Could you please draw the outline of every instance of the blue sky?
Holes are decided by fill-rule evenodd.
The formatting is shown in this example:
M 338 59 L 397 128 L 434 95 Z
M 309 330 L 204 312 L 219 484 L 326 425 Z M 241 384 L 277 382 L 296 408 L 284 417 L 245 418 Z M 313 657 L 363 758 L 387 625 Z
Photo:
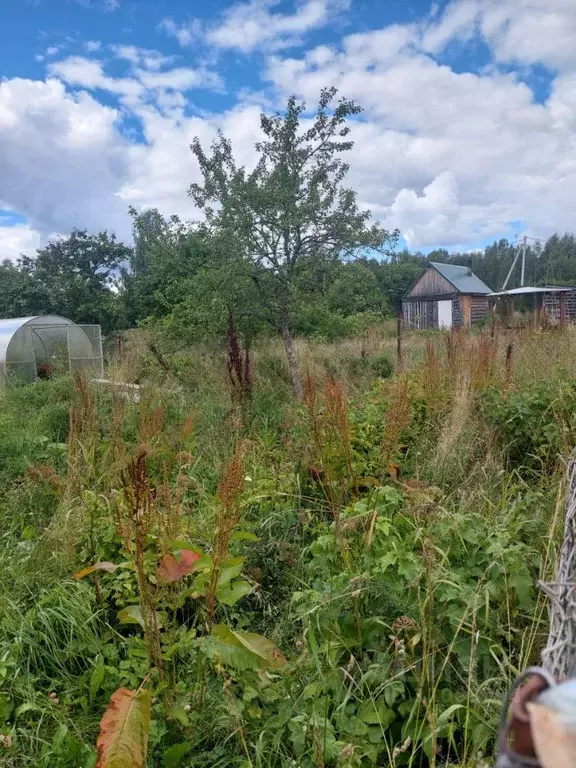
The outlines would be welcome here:
M 208 145 L 220 128 L 230 137 L 243 163 L 253 164 L 260 110 L 277 111 L 292 92 L 312 106 L 322 86 L 332 84 L 364 105 L 365 113 L 354 127 L 349 181 L 358 191 L 360 203 L 391 228 L 398 227 L 411 249 L 474 248 L 497 237 L 526 233 L 542 237 L 557 231 L 575 231 L 576 148 L 576 3 L 560 0 L 244 0 L 3 0 L 0 10 L 0 259 L 31 253 L 51 236 L 68 233 L 73 226 L 115 230 L 121 238 L 130 238 L 128 206 L 155 207 L 191 220 L 199 217 L 185 191 L 199 175 L 188 146 L 196 134 Z

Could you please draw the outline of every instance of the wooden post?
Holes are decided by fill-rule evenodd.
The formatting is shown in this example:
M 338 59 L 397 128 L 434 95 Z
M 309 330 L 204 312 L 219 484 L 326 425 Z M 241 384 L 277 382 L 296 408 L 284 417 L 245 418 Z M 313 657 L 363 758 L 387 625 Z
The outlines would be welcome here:
M 123 340 L 121 334 L 116 334 L 115 338 L 116 346 L 116 352 L 118 360 L 122 359 L 123 345 Z
M 403 361 L 402 338 L 403 320 L 403 316 L 402 312 L 399 312 L 397 318 L 397 341 L 396 356 L 397 370 L 401 371 L 403 367 Z
M 566 293 L 562 291 L 559 295 L 560 309 L 560 328 L 564 328 L 566 324 Z
M 543 319 L 543 294 L 537 294 L 536 299 L 537 303 L 536 320 L 536 325 L 538 328 L 541 327 Z

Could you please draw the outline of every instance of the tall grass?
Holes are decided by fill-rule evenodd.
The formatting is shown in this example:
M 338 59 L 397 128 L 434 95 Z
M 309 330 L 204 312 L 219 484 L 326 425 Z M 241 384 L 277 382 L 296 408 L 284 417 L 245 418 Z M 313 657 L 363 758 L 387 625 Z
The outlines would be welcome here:
M 153 665 L 166 673 L 149 683 L 158 687 L 149 765 L 162 766 L 168 746 L 187 741 L 191 764 L 208 766 L 321 767 L 480 765 L 491 760 L 501 696 L 520 669 L 537 660 L 547 632 L 547 605 L 534 583 L 553 574 L 563 514 L 563 460 L 572 447 L 576 385 L 575 329 L 407 334 L 402 371 L 392 373 L 396 341 L 391 326 L 337 343 L 300 339 L 297 350 L 308 382 L 304 405 L 294 404 L 281 347 L 265 340 L 251 349 L 250 396 L 239 397 L 243 375 L 224 347 L 165 345 L 160 365 L 143 332 L 130 335 L 121 358 L 110 361 L 110 379 L 141 383 L 141 403 L 126 400 L 79 379 L 60 378 L 4 393 L 0 415 L 0 731 L 11 735 L 12 747 L 0 756 L 1 765 L 90 766 L 99 718 L 113 689 L 120 685 L 137 686 Z M 222 654 L 210 638 L 211 627 L 224 622 L 242 631 L 262 633 L 288 657 L 287 671 L 258 673 Z M 217 561 L 201 595 L 193 576 L 161 597 L 155 561 L 184 539 Z M 252 591 L 232 606 L 221 605 L 215 597 L 225 567 L 240 568 Z M 91 584 L 70 581 L 71 573 L 97 560 L 123 561 L 135 563 L 97 576 Z M 116 612 L 143 599 L 143 626 L 120 624 Z

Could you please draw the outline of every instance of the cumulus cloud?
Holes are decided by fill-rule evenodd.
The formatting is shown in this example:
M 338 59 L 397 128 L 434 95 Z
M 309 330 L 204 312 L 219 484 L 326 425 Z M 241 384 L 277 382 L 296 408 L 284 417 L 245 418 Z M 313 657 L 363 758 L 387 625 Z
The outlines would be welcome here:
M 201 39 L 219 48 L 235 49 L 248 54 L 258 48 L 277 49 L 289 47 L 298 44 L 305 33 L 334 21 L 335 15 L 347 9 L 351 0 L 308 0 L 298 3 L 293 13 L 283 13 L 277 9 L 281 0 L 251 0 L 233 5 L 223 13 L 219 23 L 206 26 L 197 19 L 191 19 L 179 25 L 173 18 L 166 18 L 161 23 L 161 28 L 176 38 L 182 46 L 188 46 Z
M 127 173 L 127 145 L 116 130 L 117 111 L 100 104 L 85 92 L 75 96 L 68 93 L 62 83 L 55 80 L 44 82 L 15 79 L 0 82 L 0 205 L 25 215 L 31 228 L 45 234 L 68 231 L 75 226 L 98 229 L 106 226 L 127 234 L 126 207 L 116 194 Z
M 52 63 L 49 67 L 49 72 L 70 85 L 83 87 L 92 90 L 102 90 L 122 96 L 137 98 L 143 94 L 143 87 L 137 80 L 130 78 L 114 78 L 106 75 L 102 65 L 99 61 L 78 56 L 71 56 L 63 60 Z
M 218 74 L 204 68 L 197 69 L 182 67 L 160 71 L 160 67 L 171 59 L 161 56 L 158 52 L 139 49 L 132 46 L 121 46 L 115 48 L 116 56 L 132 62 L 131 77 L 111 77 L 106 74 L 103 65 L 100 61 L 77 56 L 72 56 L 49 65 L 49 72 L 71 86 L 77 86 L 91 90 L 102 90 L 123 98 L 125 104 L 136 110 L 139 100 L 162 97 L 154 91 L 172 90 L 184 92 L 198 88 L 222 89 L 222 80 Z
M 115 11 L 120 8 L 121 0 L 74 0 L 72 1 L 88 9 L 93 9 L 93 8 L 107 12 Z
M 269 59 L 268 78 L 285 96 L 295 92 L 312 105 L 324 84 L 335 84 L 344 95 L 355 97 L 366 109 L 364 120 L 357 123 L 353 135 L 357 142 L 351 155 L 351 181 L 359 191 L 361 202 L 391 226 L 399 226 L 416 248 L 475 240 L 508 232 L 513 221 L 525 220 L 534 232 L 543 236 L 557 229 L 576 229 L 570 190 L 576 188 L 576 96 L 576 64 L 555 77 L 550 98 L 545 104 L 536 103 L 531 89 L 514 74 L 493 68 L 480 74 L 455 71 L 422 51 L 433 46 L 437 52 L 447 39 L 463 38 L 477 22 L 478 5 L 469 0 L 454 3 L 428 27 L 436 36 L 427 38 L 424 25 L 397 26 L 344 37 L 339 46 L 317 48 L 298 58 L 274 56 Z M 518 0 L 517 6 L 528 5 L 528 0 Z M 542 14 L 549 7 L 540 2 Z M 492 2 L 488 0 L 480 7 L 487 8 Z
M 0 262 L 7 260 L 15 263 L 22 254 L 33 255 L 37 249 L 41 247 L 42 243 L 42 237 L 40 233 L 27 225 L 20 224 L 13 226 L 0 226 Z
M 494 211 L 492 216 L 487 217 L 486 207 L 472 204 L 462 204 L 459 198 L 459 185 L 453 173 L 446 171 L 441 173 L 429 184 L 425 187 L 420 195 L 412 189 L 403 189 L 398 192 L 384 222 L 392 229 L 398 228 L 403 234 L 409 246 L 415 248 L 426 247 L 432 244 L 441 243 L 446 246 L 454 246 L 496 235 L 506 228 L 506 216 L 498 215 L 499 211 Z
M 166 56 L 162 54 L 157 50 L 141 48 L 133 45 L 112 45 L 111 48 L 117 58 L 125 60 L 136 66 L 151 70 L 158 70 L 172 63 L 176 57 L 172 56 Z
M 528 64 L 541 63 L 551 67 L 562 69 L 576 64 L 576 14 L 573 0 L 452 0 L 446 11 L 436 23 L 427 28 L 423 36 L 423 45 L 426 50 L 438 52 L 454 39 L 468 40 L 479 34 L 490 46 L 497 61 Z
M 236 105 L 220 114 L 192 114 L 189 91 L 198 88 L 222 88 L 219 76 L 200 65 L 174 67 L 174 60 L 157 51 L 125 45 L 105 48 L 106 53 L 126 62 L 125 76 L 110 76 L 108 66 L 97 58 L 74 56 L 50 63 L 47 81 L 11 80 L 0 81 L 0 205 L 26 215 L 29 225 L 0 229 L 0 242 L 10 254 L 53 231 L 66 232 L 73 226 L 116 229 L 121 236 L 128 236 L 127 205 L 158 206 L 166 214 L 175 213 L 190 219 L 198 216 L 185 192 L 200 173 L 188 145 L 196 134 L 207 146 L 221 129 L 232 141 L 241 163 L 254 163 L 260 107 L 276 109 L 294 92 L 313 108 L 322 87 L 333 84 L 366 107 L 363 117 L 354 122 L 349 184 L 358 190 L 360 203 L 391 228 L 399 227 L 412 247 L 463 246 L 508 233 L 522 220 L 534 236 L 545 236 L 557 230 L 576 230 L 573 201 L 576 184 L 576 57 L 567 41 L 573 34 L 572 0 L 454 0 L 445 10 L 414 23 L 358 32 L 294 55 L 280 49 L 330 20 L 335 9 L 345 7 L 330 0 L 305 0 L 284 13 L 274 1 L 254 0 L 232 7 L 209 29 L 192 22 L 185 28 L 168 19 L 163 26 L 186 46 L 201 30 L 217 48 L 230 48 L 248 53 L 260 48 L 269 51 L 263 78 L 270 84 L 261 93 L 239 93 Z M 464 41 L 480 35 L 493 52 L 492 66 L 480 72 L 457 71 L 442 62 L 442 51 L 453 41 Z M 537 103 L 531 88 L 509 69 L 515 63 L 555 66 L 546 103 Z M 123 119 L 139 122 L 138 139 L 129 143 Z M 98 102 L 103 91 L 117 99 L 117 110 Z M 538 34 L 530 32 L 531 46 L 524 46 L 524 36 L 540 22 Z M 105 49 L 85 48 L 95 55 Z

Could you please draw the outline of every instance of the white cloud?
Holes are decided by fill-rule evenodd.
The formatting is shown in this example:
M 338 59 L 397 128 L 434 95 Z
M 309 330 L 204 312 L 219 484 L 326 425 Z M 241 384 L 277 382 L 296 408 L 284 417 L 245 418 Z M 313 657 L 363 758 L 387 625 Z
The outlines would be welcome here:
M 87 41 L 84 43 L 84 47 L 87 52 L 92 53 L 96 52 L 100 50 L 102 45 L 100 41 Z
M 131 45 L 113 45 L 111 47 L 116 57 L 127 61 L 136 66 L 151 70 L 157 70 L 172 63 L 176 57 L 172 56 L 165 56 L 156 50 L 146 49 Z
M 72 0 L 78 4 L 88 9 L 93 8 L 107 12 L 115 11 L 120 8 L 121 0 Z
M 63 84 L 55 80 L 44 82 L 15 79 L 0 83 L 0 206 L 25 215 L 31 228 L 45 234 L 68 231 L 75 226 L 97 229 L 109 227 L 127 235 L 126 205 L 115 195 L 127 175 L 127 146 L 116 130 L 117 111 L 98 103 L 86 93 L 73 96 L 67 93 Z
M 390 226 L 400 226 L 415 247 L 464 242 L 507 232 L 511 221 L 526 220 L 535 233 L 545 235 L 556 229 L 576 230 L 576 219 L 571 202 L 576 185 L 576 65 L 555 78 L 550 99 L 544 104 L 537 104 L 529 87 L 512 74 L 500 74 L 496 68 L 481 74 L 457 72 L 420 52 L 423 26 L 408 25 L 351 35 L 342 40 L 340 46 L 311 50 L 299 58 L 270 57 L 268 77 L 284 96 L 296 92 L 312 106 L 322 86 L 335 84 L 343 95 L 355 97 L 366 109 L 364 119 L 356 124 L 353 134 L 356 144 L 350 156 L 351 184 L 359 190 L 360 201 Z M 445 39 L 465 36 L 472 3 L 464 0 L 434 22 L 435 46 Z
M 304 0 L 298 3 L 293 13 L 284 13 L 276 9 L 281 0 L 252 0 L 233 5 L 224 12 L 218 24 L 205 26 L 196 18 L 179 25 L 171 18 L 164 19 L 161 23 L 161 28 L 176 38 L 182 46 L 188 46 L 201 39 L 219 48 L 235 49 L 248 54 L 258 48 L 277 49 L 289 47 L 298 44 L 305 33 L 333 22 L 338 14 L 348 9 L 351 0 Z
M 237 105 L 221 114 L 190 115 L 189 89 L 223 87 L 216 73 L 206 70 L 197 58 L 193 66 L 173 67 L 173 59 L 155 51 L 126 45 L 105 48 L 127 63 L 125 77 L 111 77 L 101 60 L 76 56 L 49 64 L 49 81 L 0 80 L 0 205 L 26 215 L 29 223 L 10 234 L 13 243 L 77 226 L 115 229 L 128 236 L 127 205 L 150 206 L 191 219 L 199 216 L 185 192 L 200 173 L 188 145 L 196 134 L 208 146 L 220 128 L 231 140 L 241 163 L 254 163 L 261 105 L 273 111 L 292 93 L 305 98 L 313 109 L 321 88 L 332 83 L 365 106 L 365 114 L 354 123 L 349 182 L 359 192 L 359 200 L 389 227 L 399 227 L 413 248 L 426 248 L 441 244 L 461 246 L 508 233 L 512 222 L 525 221 L 533 235 L 576 229 L 573 201 L 576 188 L 576 58 L 566 40 L 571 34 L 570 0 L 458 0 L 446 9 L 415 23 L 359 32 L 289 57 L 278 50 L 328 21 L 337 7 L 328 0 L 307 0 L 282 13 L 277 2 L 254 1 L 230 7 L 217 24 L 202 29 L 215 46 L 245 51 L 268 48 L 267 70 L 260 74 L 272 84 L 260 92 L 237 91 Z M 492 66 L 479 73 L 456 71 L 434 59 L 453 41 L 465 41 L 479 34 L 493 50 Z M 524 67 L 536 61 L 560 68 L 551 81 L 551 94 L 545 103 L 537 103 L 529 86 L 508 70 L 515 60 Z M 194 21 L 185 28 L 165 20 L 164 28 L 188 44 L 201 29 Z M 120 119 L 125 116 L 140 123 L 134 144 L 124 138 Z M 118 111 L 96 101 L 101 90 L 118 97 Z M 524 48 L 522 31 L 531 29 L 531 45 Z M 540 36 L 534 33 L 540 19 Z
M 199 215 L 186 193 L 191 182 L 200 181 L 199 168 L 189 147 L 195 135 L 199 137 L 204 146 L 210 146 L 220 128 L 233 142 L 238 163 L 250 166 L 255 162 L 256 156 L 254 145 L 260 136 L 259 123 L 260 109 L 255 106 L 244 105 L 223 114 L 206 117 L 175 118 L 159 114 L 151 105 L 141 107 L 140 114 L 147 144 L 133 147 L 130 153 L 131 163 L 129 177 L 119 193 L 123 200 L 140 208 L 158 206 L 166 213 L 175 213 L 186 219 L 198 219 Z
M 453 0 L 437 23 L 430 26 L 423 35 L 423 45 L 426 51 L 440 52 L 453 39 L 468 40 L 478 33 L 490 45 L 497 61 L 527 64 L 541 63 L 551 67 L 562 69 L 576 65 L 576 9 L 573 0 Z
M 24 224 L 10 226 L 0 226 L 0 262 L 7 260 L 14 262 L 23 254 L 32 256 L 35 252 L 42 244 L 42 238 L 39 232 Z
M 182 67 L 162 72 L 149 72 L 142 70 L 137 70 L 137 76 L 140 82 L 148 89 L 170 89 L 184 92 L 198 87 L 222 88 L 223 84 L 221 78 L 214 73 L 206 71 Z
M 123 103 L 135 110 L 140 100 L 155 100 L 159 97 L 157 91 L 169 89 L 183 92 L 198 88 L 223 89 L 222 79 L 211 70 L 182 67 L 163 71 L 151 71 L 132 66 L 132 77 L 111 77 L 106 74 L 100 61 L 77 56 L 72 56 L 61 61 L 52 63 L 49 67 L 50 73 L 72 86 L 77 86 L 91 90 L 102 90 L 123 98 Z M 157 69 L 158 59 L 153 55 L 157 52 L 125 47 L 116 53 L 120 57 L 141 64 L 153 63 L 152 69 Z M 166 62 L 170 59 L 162 57 Z
M 49 68 L 50 73 L 58 77 L 70 85 L 95 90 L 99 89 L 123 96 L 137 98 L 143 94 L 142 85 L 132 78 L 113 78 L 106 75 L 100 62 L 93 59 L 88 59 L 77 56 L 71 56 L 64 60 L 52 63 Z
M 410 247 L 418 248 L 440 243 L 446 246 L 453 246 L 472 240 L 480 240 L 486 237 L 495 236 L 506 228 L 507 221 L 505 216 L 498 216 L 498 211 L 493 212 L 496 216 L 487 217 L 485 206 L 469 204 L 462 205 L 459 198 L 459 185 L 453 173 L 445 170 L 423 189 L 422 195 L 418 195 L 413 189 L 403 189 L 398 192 L 384 222 L 391 229 L 400 229 Z
M 182 47 L 188 47 L 195 41 L 201 39 L 203 34 L 203 25 L 199 19 L 191 19 L 179 25 L 172 17 L 167 17 L 162 20 L 158 26 L 158 29 L 175 38 Z

